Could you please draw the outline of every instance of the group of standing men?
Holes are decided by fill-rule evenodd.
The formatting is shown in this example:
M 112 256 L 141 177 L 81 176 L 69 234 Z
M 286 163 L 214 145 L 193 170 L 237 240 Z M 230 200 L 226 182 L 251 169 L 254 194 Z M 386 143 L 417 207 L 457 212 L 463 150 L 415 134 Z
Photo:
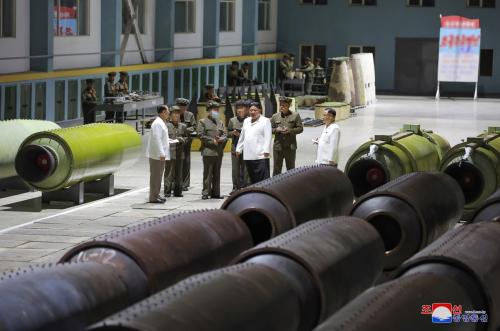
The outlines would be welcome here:
M 304 73 L 304 89 L 306 94 L 310 95 L 312 92 L 312 87 L 314 82 L 315 76 L 320 75 L 324 78 L 324 70 L 321 66 L 321 59 L 317 58 L 313 63 L 310 57 L 306 57 L 304 60 L 304 65 L 296 70 L 295 71 L 302 72 Z M 292 54 L 284 54 L 278 65 L 278 81 L 282 84 L 284 80 L 294 78 L 290 76 L 294 75 L 294 57 Z
M 151 126 L 151 134 L 148 142 L 147 155 L 150 161 L 150 193 L 149 202 L 154 203 L 163 203 L 167 200 L 159 195 L 163 175 L 164 179 L 165 197 L 170 197 L 172 191 L 175 196 L 182 196 L 182 190 L 189 190 L 191 137 L 198 136 L 201 142 L 201 153 L 203 161 L 203 180 L 202 199 L 221 199 L 220 188 L 221 168 L 225 145 L 229 139 L 232 143 L 231 156 L 233 190 L 237 190 L 270 177 L 270 156 L 272 148 L 274 161 L 273 176 L 280 174 L 285 162 L 287 171 L 295 167 L 297 144 L 296 135 L 303 132 L 303 125 L 299 114 L 290 110 L 291 99 L 284 97 L 280 97 L 280 111 L 269 119 L 262 115 L 262 106 L 257 102 L 249 100 L 238 100 L 235 105 L 236 115 L 228 121 L 227 130 L 220 118 L 220 104 L 212 99 L 207 104 L 207 116 L 199 121 L 195 130 L 196 121 L 193 114 L 187 110 L 188 99 L 177 99 L 171 113 L 166 105 L 158 109 L 158 117 Z M 325 114 L 325 127 L 321 137 L 313 142 L 319 145 L 316 162 L 322 164 L 337 165 L 339 132 L 337 124 L 331 126 L 335 121 L 335 110 L 329 109 Z M 275 136 L 273 145 L 272 139 L 273 133 Z

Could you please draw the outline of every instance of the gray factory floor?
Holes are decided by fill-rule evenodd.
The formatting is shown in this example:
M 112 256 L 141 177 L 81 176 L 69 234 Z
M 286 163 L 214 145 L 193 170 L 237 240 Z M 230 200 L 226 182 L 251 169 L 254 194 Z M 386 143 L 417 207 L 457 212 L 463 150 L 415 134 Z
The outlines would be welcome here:
M 0 192 L 0 272 L 34 263 L 56 262 L 63 253 L 74 245 L 98 235 L 160 216 L 185 210 L 204 208 L 217 208 L 222 204 L 222 200 L 201 200 L 202 162 L 199 152 L 192 152 L 192 188 L 181 198 L 170 198 L 165 205 L 146 204 L 149 180 L 147 160 L 144 156 L 134 167 L 116 173 L 115 186 L 119 194 L 109 198 L 97 200 L 89 196 L 89 202 L 79 206 L 61 204 L 41 205 L 39 192 L 10 195 Z M 357 110 L 355 116 L 339 123 L 341 130 L 341 139 L 340 166 L 342 170 L 350 155 L 357 147 L 375 134 L 389 134 L 395 132 L 405 123 L 421 124 L 422 128 L 431 129 L 448 139 L 451 145 L 459 143 L 461 139 L 479 134 L 489 126 L 500 126 L 500 100 L 482 99 L 475 102 L 471 100 L 443 99 L 437 102 L 433 98 L 379 97 L 378 103 L 368 108 Z M 316 150 L 310 140 L 320 135 L 322 127 L 305 128 L 304 133 L 298 136 L 297 166 L 310 164 L 314 162 Z M 230 154 L 226 154 L 223 159 L 221 189 L 226 196 L 231 190 Z M 314 117 L 313 110 L 301 110 L 302 117 Z

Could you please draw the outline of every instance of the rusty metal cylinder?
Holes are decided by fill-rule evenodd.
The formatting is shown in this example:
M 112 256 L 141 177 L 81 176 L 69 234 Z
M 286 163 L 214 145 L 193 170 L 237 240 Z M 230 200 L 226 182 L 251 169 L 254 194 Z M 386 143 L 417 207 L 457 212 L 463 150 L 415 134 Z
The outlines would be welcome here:
M 303 316 L 311 316 L 310 311 L 315 307 L 308 304 L 314 303 L 314 285 L 306 270 L 298 264 L 284 257 L 278 256 L 268 256 L 256 262 L 249 262 L 193 276 L 93 326 L 89 330 L 163 331 L 167 330 L 184 331 L 229 331 L 233 330 L 250 331 L 302 331 L 311 330 L 313 321 L 309 320 L 309 324 L 303 324 Z
M 93 261 L 106 264 L 114 263 L 120 264 L 113 252 L 121 252 L 133 260 L 147 276 L 150 292 L 155 292 L 173 284 L 191 275 L 221 267 L 229 263 L 238 254 L 252 246 L 251 234 L 245 224 L 235 214 L 222 210 L 203 210 L 171 215 L 97 237 L 93 240 L 77 246 L 66 253 L 61 262 L 74 260 Z M 105 249 L 104 253 L 100 254 L 95 253 L 100 250 Z
M 450 176 L 439 172 L 418 172 L 402 176 L 382 186 L 359 198 L 351 211 L 351 215 L 365 220 L 374 226 L 380 234 L 385 244 L 385 252 L 384 270 L 391 270 L 397 267 L 404 261 L 428 245 L 454 226 L 459 221 L 463 211 L 464 203 L 464 198 L 459 186 Z
M 344 215 L 348 213 L 352 205 L 353 197 L 352 185 L 347 177 L 342 171 L 327 165 L 314 165 L 296 168 L 287 172 L 255 184 L 237 192 L 229 197 L 224 203 L 221 208 L 237 214 L 246 223 L 250 230 L 255 244 L 263 242 L 312 219 Z
M 480 293 L 480 289 L 469 275 L 463 271 L 453 266 L 441 264 L 430 264 L 417 267 L 406 275 L 368 290 L 353 300 L 315 329 L 313 331 L 371 331 L 375 330 L 394 331 L 418 331 L 440 329 L 445 330 L 486 330 L 486 323 L 456 323 L 451 320 L 449 324 L 434 324 L 431 315 L 422 313 L 431 311 L 433 303 L 448 302 L 454 305 L 461 305 L 463 311 L 468 310 L 478 310 L 484 305 L 484 301 Z
M 492 195 L 477 209 L 475 211 L 472 217 L 472 222 L 474 223 L 486 221 L 495 221 L 500 222 L 500 188 Z
M 404 263 L 399 271 L 399 275 L 406 273 L 417 267 L 430 264 L 441 264 L 454 266 L 470 276 L 474 280 L 474 284 L 480 288 L 479 292 L 484 299 L 485 306 L 473 307 L 477 310 L 485 310 L 488 315 L 488 330 L 495 330 L 500 328 L 500 276 L 500 228 L 498 222 L 480 222 L 472 224 L 465 225 L 448 232 L 436 241 Z
M 244 262 L 261 255 L 274 254 L 287 257 L 303 266 L 310 274 L 318 290 L 320 297 L 320 310 L 317 320 L 321 321 L 337 310 L 360 293 L 371 286 L 382 272 L 384 252 L 383 243 L 375 228 L 363 220 L 353 217 L 338 217 L 311 221 L 245 252 L 237 258 L 235 262 Z
M 112 266 L 91 262 L 85 263 L 74 263 L 54 265 L 33 266 L 3 274 L 0 278 L 0 291 L 1 295 L 0 312 L 0 330 L 4 331 L 57 330 L 82 330 L 87 326 L 114 312 L 124 308 L 138 301 L 147 295 L 146 278 L 137 267 L 127 269 L 128 278 L 123 278 Z M 142 288 L 133 284 L 143 281 Z

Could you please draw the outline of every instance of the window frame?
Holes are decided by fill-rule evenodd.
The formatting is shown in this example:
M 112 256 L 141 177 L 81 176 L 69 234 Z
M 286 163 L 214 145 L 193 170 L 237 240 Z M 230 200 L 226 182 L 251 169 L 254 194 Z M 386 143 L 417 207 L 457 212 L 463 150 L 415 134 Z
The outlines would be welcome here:
M 77 8 L 79 8 L 79 5 L 81 1 L 85 1 L 85 8 L 87 15 L 86 13 L 85 28 L 86 32 L 85 34 L 81 34 L 79 33 L 80 29 L 80 24 L 79 13 L 77 14 L 77 18 L 78 34 L 72 35 L 59 35 L 57 30 L 54 30 L 54 37 L 63 37 L 67 38 L 76 37 L 87 37 L 91 35 L 90 30 L 90 0 L 75 0 L 77 3 Z M 53 18 L 56 20 L 57 24 L 56 26 L 59 26 L 59 15 L 56 15 L 58 16 Z M 53 0 L 58 3 L 60 9 L 60 6 L 61 0 Z M 56 7 L 55 3 L 53 7 Z M 59 13 L 59 11 L 56 12 Z
M 364 45 L 348 45 L 347 47 L 347 51 L 348 57 L 351 57 L 352 54 L 359 54 L 357 53 L 351 53 L 351 48 L 353 48 L 355 47 L 360 49 L 360 53 L 372 53 L 373 55 L 374 60 L 375 60 L 376 52 L 376 46 Z M 373 48 L 374 52 L 369 52 L 365 51 L 365 48 Z
M 270 31 L 272 30 L 271 25 L 271 0 L 258 0 L 258 31 Z M 260 17 L 259 8 L 262 3 L 265 7 L 264 14 L 264 26 L 261 30 L 261 27 L 259 23 L 260 21 Z
M 224 30 L 220 23 L 222 22 L 219 22 L 219 31 L 222 32 L 235 32 L 235 28 L 236 8 L 236 1 L 234 0 L 220 0 L 219 9 L 219 14 L 222 19 L 222 4 L 225 3 L 226 5 L 226 13 L 225 20 L 224 25 L 225 23 Z M 230 17 L 231 15 L 232 19 L 231 21 Z M 232 23 L 232 27 L 231 25 L 230 23 Z
M 435 0 L 434 1 L 433 5 L 431 6 L 424 6 L 423 4 L 425 0 L 416 0 L 420 3 L 416 5 L 410 4 L 410 1 L 412 0 L 407 0 L 407 7 L 415 7 L 428 8 L 435 7 Z
M 16 17 L 17 9 L 17 5 L 15 0 L 0 0 L 0 39 L 12 38 L 16 38 L 17 29 L 16 28 L 16 24 L 17 22 Z M 12 10 L 11 14 L 12 20 L 12 28 L 11 26 L 12 31 L 12 35 L 10 36 L 4 36 L 3 25 L 3 2 L 6 1 L 12 1 Z
M 196 4 L 196 0 L 175 0 L 174 6 L 174 8 L 176 3 L 181 2 L 186 3 L 186 7 L 186 8 L 190 8 L 187 4 L 189 2 L 193 3 L 193 13 L 192 17 L 193 17 L 192 27 L 192 31 L 189 31 L 189 11 L 190 10 L 186 9 L 186 14 L 185 20 L 186 24 L 184 26 L 185 30 L 183 31 L 175 31 L 175 21 L 174 24 L 174 33 L 179 34 L 189 34 L 196 33 L 196 20 L 197 22 L 196 16 L 197 8 Z
M 374 7 L 378 5 L 377 1 L 375 0 L 375 4 L 371 5 L 367 5 L 366 2 L 368 0 L 358 0 L 362 2 L 360 3 L 353 3 L 353 0 L 349 0 L 349 6 L 365 6 Z
M 317 1 L 319 0 L 309 0 L 312 2 L 304 2 L 304 0 L 299 0 L 301 5 L 324 5 L 328 5 L 328 0 L 323 0 L 327 2 L 325 3 L 320 3 L 318 4 Z
M 494 0 L 495 2 L 493 7 L 485 7 L 484 4 L 484 0 L 478 0 L 479 2 L 479 6 L 471 6 L 470 4 L 470 0 L 466 0 L 466 7 L 469 8 L 483 8 L 492 9 L 496 8 L 496 0 Z

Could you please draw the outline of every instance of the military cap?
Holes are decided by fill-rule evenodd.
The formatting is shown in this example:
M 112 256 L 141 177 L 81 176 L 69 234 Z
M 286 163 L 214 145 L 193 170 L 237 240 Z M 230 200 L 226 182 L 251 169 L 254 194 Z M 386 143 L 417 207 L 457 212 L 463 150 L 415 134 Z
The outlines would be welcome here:
M 129 74 L 128 73 L 124 71 L 120 71 L 119 73 L 121 76 L 125 76 Z
M 209 110 L 213 108 L 219 108 L 220 106 L 220 104 L 219 103 L 212 100 L 210 100 L 209 102 L 208 100 L 207 106 L 207 110 Z
M 249 107 L 249 105 L 250 101 L 249 103 L 247 100 L 237 100 L 235 104 L 235 108 L 245 107 Z
M 180 112 L 181 110 L 181 108 L 177 105 L 175 105 L 170 108 L 172 112 Z
M 106 75 L 111 76 L 116 76 L 116 72 L 108 72 L 108 74 Z
M 177 98 L 175 101 L 176 105 L 181 106 L 185 106 L 189 104 L 191 102 L 187 99 L 183 98 Z
M 292 102 L 291 98 L 289 98 L 285 96 L 280 96 L 280 97 L 279 101 L 282 102 L 284 102 L 288 104 L 289 106 Z

